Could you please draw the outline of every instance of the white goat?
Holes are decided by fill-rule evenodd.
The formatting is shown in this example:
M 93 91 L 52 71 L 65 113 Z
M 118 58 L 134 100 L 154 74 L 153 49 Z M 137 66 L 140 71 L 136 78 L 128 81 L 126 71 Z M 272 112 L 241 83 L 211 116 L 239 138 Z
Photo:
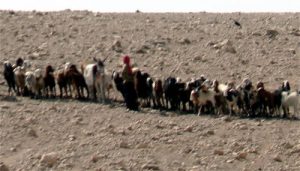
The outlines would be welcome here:
M 295 91 L 296 92 L 290 92 L 292 93 L 286 92 L 282 92 L 282 108 L 285 115 L 288 114 L 290 106 L 291 107 L 295 108 L 294 109 L 294 116 L 296 116 L 298 111 L 298 107 L 300 100 L 300 96 L 299 92 Z
M 37 69 L 33 72 L 31 71 L 27 71 L 25 74 L 25 84 L 29 91 L 36 97 L 43 95 L 41 94 L 44 87 L 44 80 L 43 78 L 41 69 Z
M 36 82 L 34 75 L 35 74 L 31 71 L 27 71 L 25 74 L 25 84 L 28 89 L 28 91 L 29 91 L 31 95 L 35 94 L 35 89 L 34 89 Z
M 105 70 L 104 67 L 104 60 L 96 60 L 94 57 L 95 64 L 89 64 L 85 66 L 84 71 L 84 75 L 83 73 L 89 92 L 90 96 L 91 94 L 92 99 L 97 99 L 98 96 L 99 103 L 100 102 L 104 102 L 106 101 L 105 92 L 107 85 L 106 81 L 108 81 L 108 75 Z
M 215 105 L 216 103 L 215 98 L 216 92 L 212 89 L 207 89 L 206 87 L 202 86 L 201 85 L 200 89 L 196 90 L 192 90 L 190 97 L 190 99 L 193 103 L 195 106 L 199 106 L 198 113 L 198 117 L 201 114 L 203 106 L 207 105 L 208 101 L 209 102 L 211 103 L 214 110 L 215 110 Z

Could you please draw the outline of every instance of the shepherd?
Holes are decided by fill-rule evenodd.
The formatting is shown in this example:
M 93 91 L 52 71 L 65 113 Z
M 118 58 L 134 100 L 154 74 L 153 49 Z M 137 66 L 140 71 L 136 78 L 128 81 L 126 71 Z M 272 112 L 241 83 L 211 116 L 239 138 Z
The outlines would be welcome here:
M 132 71 L 132 67 L 130 64 L 130 57 L 127 55 L 123 57 L 123 64 L 122 75 L 124 87 L 124 100 L 126 104 L 126 107 L 130 110 L 138 110 L 137 94 L 136 93 L 134 86 L 134 75 Z

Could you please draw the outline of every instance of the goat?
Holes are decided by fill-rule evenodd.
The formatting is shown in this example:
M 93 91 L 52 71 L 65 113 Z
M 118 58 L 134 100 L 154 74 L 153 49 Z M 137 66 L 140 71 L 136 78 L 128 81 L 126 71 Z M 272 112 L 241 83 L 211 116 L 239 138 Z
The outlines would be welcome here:
M 36 70 L 32 72 L 33 71 L 27 71 L 25 74 L 25 84 L 28 89 L 29 92 L 32 98 L 41 98 L 43 94 L 42 92 L 44 89 L 44 78 L 41 69 L 36 69 Z
M 68 92 L 67 87 L 68 81 L 66 80 L 68 80 L 65 74 L 64 69 L 60 69 L 56 71 L 55 74 L 56 81 L 58 85 L 60 92 L 60 98 L 64 97 L 63 96 L 63 92 L 65 92 L 65 96 L 68 96 Z
M 33 72 L 31 71 L 27 71 L 25 74 L 25 86 L 27 87 L 28 91 L 30 97 L 33 98 L 35 97 L 35 88 L 36 80 Z
M 227 106 L 228 108 L 226 99 L 224 95 L 225 90 L 226 92 L 227 86 L 223 84 L 218 84 L 220 83 L 216 80 L 214 80 L 213 83 L 212 87 L 216 94 L 215 95 L 216 109 L 217 107 L 218 113 L 219 114 L 221 114 L 222 111 L 222 115 L 223 114 L 227 112 Z
M 8 89 L 8 94 L 11 95 L 11 94 L 12 89 L 15 93 L 16 91 L 15 86 L 16 82 L 15 84 L 15 79 L 12 65 L 11 64 L 9 61 L 5 61 L 4 64 L 4 69 L 3 74 L 9 88 Z
M 113 86 L 116 91 L 120 92 L 123 98 L 124 98 L 124 90 L 123 79 L 120 74 L 121 73 L 119 73 L 115 71 L 113 71 L 112 76 L 113 82 Z
M 154 105 L 160 108 L 164 106 L 163 93 L 163 89 L 162 80 L 158 79 L 159 80 L 155 80 L 153 83 L 153 93 L 155 101 Z
M 71 65 L 65 73 L 66 78 L 67 77 L 71 84 L 74 90 L 76 90 L 77 94 L 76 96 L 80 99 L 84 97 L 84 89 L 86 89 L 87 93 L 87 97 L 89 96 L 89 92 L 87 86 L 87 85 L 83 76 L 78 70 L 76 66 L 75 65 Z
M 297 92 L 297 91 L 289 93 L 290 92 L 284 91 L 286 92 L 282 92 L 282 107 L 284 114 L 284 116 L 287 116 L 289 111 L 289 107 L 293 107 L 294 109 L 294 117 L 295 117 L 298 111 L 298 107 L 300 100 L 300 92 Z
M 282 106 L 282 93 L 285 92 L 289 92 L 291 88 L 290 87 L 289 81 L 287 80 L 285 80 L 280 87 L 275 90 L 272 92 L 274 96 L 274 109 L 277 115 L 280 115 L 280 111 Z
M 240 85 L 238 85 L 236 89 L 239 91 L 240 95 L 240 101 L 239 105 L 242 111 L 248 115 L 250 115 L 251 111 L 250 104 L 250 100 L 251 100 L 250 96 L 253 96 L 253 88 L 252 83 L 250 79 L 246 78 L 247 79 L 244 79 Z
M 86 65 L 84 69 L 84 75 L 83 73 L 89 92 L 89 93 L 92 97 L 92 99 L 96 100 L 98 96 L 99 103 L 100 102 L 104 102 L 106 101 L 105 92 L 105 87 L 106 83 L 105 83 L 107 75 L 104 68 L 104 61 L 106 60 L 98 60 L 94 58 L 93 58 L 96 63 Z
M 181 105 L 182 105 L 182 110 L 185 111 L 187 110 L 187 109 L 186 105 L 188 104 L 188 108 L 189 108 L 188 110 L 193 109 L 192 108 L 193 104 L 191 100 L 190 102 L 190 96 L 192 89 L 193 91 L 193 86 L 188 82 L 189 83 L 185 83 L 177 82 L 176 85 L 177 88 L 176 88 L 178 96 L 178 100 L 179 110 Z
M 214 112 L 215 108 L 215 104 L 216 104 L 215 98 L 216 92 L 212 89 L 208 89 L 205 85 L 201 85 L 201 86 L 191 91 L 190 99 L 193 103 L 196 110 L 196 107 L 199 107 L 198 112 L 198 116 L 202 114 L 202 111 L 203 107 L 211 103 L 213 112 Z
M 55 79 L 54 74 L 53 76 L 54 71 L 53 67 L 50 65 L 49 64 L 46 68 L 44 75 L 45 92 L 47 98 L 48 96 L 49 98 L 49 94 L 53 97 L 57 96 L 56 95 L 55 84 Z
M 227 90 L 225 98 L 226 98 L 227 103 L 229 111 L 229 114 L 232 115 L 232 113 L 236 113 L 239 112 L 240 106 L 239 108 L 239 104 L 240 94 L 238 90 L 234 88 L 231 88 Z
M 19 66 L 17 67 L 13 70 L 14 74 L 15 81 L 17 90 L 17 95 L 25 95 L 25 74 L 26 70 L 24 66 L 20 67 L 22 66 Z
M 42 70 L 40 69 L 36 69 L 34 72 L 34 76 L 36 80 L 35 88 L 35 92 L 37 97 L 40 98 L 42 97 L 43 93 L 42 91 L 44 90 L 44 76 L 43 78 Z
M 67 73 L 69 69 L 72 64 L 69 62 L 68 62 L 64 64 L 61 69 L 57 70 L 55 73 L 55 78 L 59 88 L 60 92 L 60 98 L 62 98 L 64 93 L 62 92 L 65 92 L 65 96 L 68 97 L 69 93 L 68 93 L 69 91 L 71 96 L 71 87 L 70 78 L 65 74 Z
M 142 72 L 139 70 L 135 72 L 134 77 L 134 84 L 135 90 L 139 99 L 143 102 L 142 105 L 150 106 L 151 105 L 150 98 L 151 100 L 153 96 L 152 91 L 152 84 L 153 82 L 148 73 Z
M 265 116 L 273 115 L 274 111 L 274 94 L 266 90 L 262 87 L 260 87 L 257 91 L 257 95 L 259 103 L 259 107 L 260 113 L 267 115 Z
M 172 77 L 168 77 L 164 82 L 163 88 L 165 96 L 165 102 L 166 100 L 165 104 L 167 109 L 168 109 L 169 102 L 171 106 L 171 109 L 175 110 L 177 108 L 178 104 L 177 105 L 178 99 L 176 89 L 176 78 Z

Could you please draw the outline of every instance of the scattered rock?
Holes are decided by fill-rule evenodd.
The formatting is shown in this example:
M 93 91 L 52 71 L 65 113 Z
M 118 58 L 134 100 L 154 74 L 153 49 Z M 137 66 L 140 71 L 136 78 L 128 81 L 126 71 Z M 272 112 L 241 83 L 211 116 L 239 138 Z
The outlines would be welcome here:
M 147 45 L 143 45 L 142 47 L 135 51 L 135 53 L 139 54 L 143 54 L 147 53 L 147 51 L 151 48 Z
M 69 135 L 68 137 L 69 141 L 74 141 L 76 139 L 75 135 Z
M 189 147 L 187 147 L 183 149 L 182 152 L 183 153 L 187 154 L 191 152 L 193 149 Z
M 230 40 L 226 39 L 220 43 L 220 47 L 221 45 L 222 49 L 226 50 L 224 51 L 227 52 L 235 54 L 236 52 L 235 48 L 233 46 L 232 42 Z
M 278 155 L 277 155 L 273 157 L 273 160 L 278 162 L 282 162 L 282 160 L 280 156 Z
M 97 155 L 93 155 L 91 158 L 91 162 L 95 163 L 99 160 L 99 156 Z
M 253 32 L 252 35 L 255 36 L 262 36 L 262 34 L 258 32 Z
M 267 35 L 270 39 L 274 39 L 279 33 L 278 31 L 274 30 L 267 30 L 266 33 L 266 37 Z
M 207 131 L 202 135 L 207 136 L 214 135 L 216 133 L 212 130 L 209 130 Z
M 33 137 L 37 137 L 37 135 L 36 131 L 31 128 L 30 129 L 29 128 L 27 132 L 29 136 Z
M 148 143 L 140 143 L 135 147 L 138 149 L 146 148 L 150 146 L 149 145 Z
M 235 159 L 239 160 L 244 159 L 246 159 L 247 155 L 247 153 L 245 152 L 240 152 L 235 155 Z
M 296 50 L 294 49 L 288 49 L 287 51 L 290 53 L 295 55 L 296 54 Z
M 44 166 L 51 167 L 53 167 L 58 162 L 59 158 L 58 154 L 54 152 L 50 152 L 52 153 L 44 154 L 43 154 L 40 160 L 40 164 Z
M 222 120 L 226 122 L 230 122 L 234 119 L 233 118 L 229 116 L 226 116 L 222 117 Z
M 12 147 L 13 148 L 10 148 L 11 153 L 12 152 L 16 152 L 17 151 L 16 148 Z
M 202 59 L 202 57 L 201 56 L 197 56 L 193 58 L 193 60 L 194 62 L 199 61 L 203 60 Z
M 184 132 L 192 132 L 193 130 L 193 126 L 187 126 L 184 130 Z
M 293 147 L 291 152 L 292 154 L 295 153 L 300 153 L 300 144 L 297 145 Z
M 2 162 L 0 162 L 0 171 L 9 171 L 8 167 Z
M 120 148 L 129 148 L 129 144 L 127 142 L 123 141 L 121 141 L 119 145 Z
M 286 149 L 290 149 L 294 147 L 293 146 L 290 142 L 286 142 L 281 145 Z
M 116 52 L 121 53 L 123 51 L 121 43 L 119 40 L 115 40 L 117 41 L 114 41 L 112 47 L 111 46 L 112 50 L 114 50 Z
M 214 150 L 213 154 L 218 155 L 224 155 L 224 151 L 222 150 Z
M 235 161 L 232 159 L 228 159 L 230 160 L 226 160 L 226 163 L 233 163 Z
M 1 109 L 9 109 L 11 107 L 5 104 L 4 104 L 0 106 Z
M 295 28 L 289 33 L 295 36 L 300 36 L 300 29 L 295 29 Z
M 154 164 L 149 164 L 151 163 L 142 165 L 142 169 L 147 170 L 160 170 L 159 166 L 158 166 Z
M 178 43 L 183 44 L 191 44 L 191 42 L 188 38 L 184 38 L 178 41 L 180 42 Z

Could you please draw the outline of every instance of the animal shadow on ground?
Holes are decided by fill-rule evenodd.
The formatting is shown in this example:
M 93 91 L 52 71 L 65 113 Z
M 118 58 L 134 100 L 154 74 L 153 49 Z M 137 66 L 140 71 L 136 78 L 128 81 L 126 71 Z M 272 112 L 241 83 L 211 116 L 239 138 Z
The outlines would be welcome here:
M 14 102 L 18 102 L 19 101 L 16 96 L 10 96 L 0 95 L 0 101 Z

